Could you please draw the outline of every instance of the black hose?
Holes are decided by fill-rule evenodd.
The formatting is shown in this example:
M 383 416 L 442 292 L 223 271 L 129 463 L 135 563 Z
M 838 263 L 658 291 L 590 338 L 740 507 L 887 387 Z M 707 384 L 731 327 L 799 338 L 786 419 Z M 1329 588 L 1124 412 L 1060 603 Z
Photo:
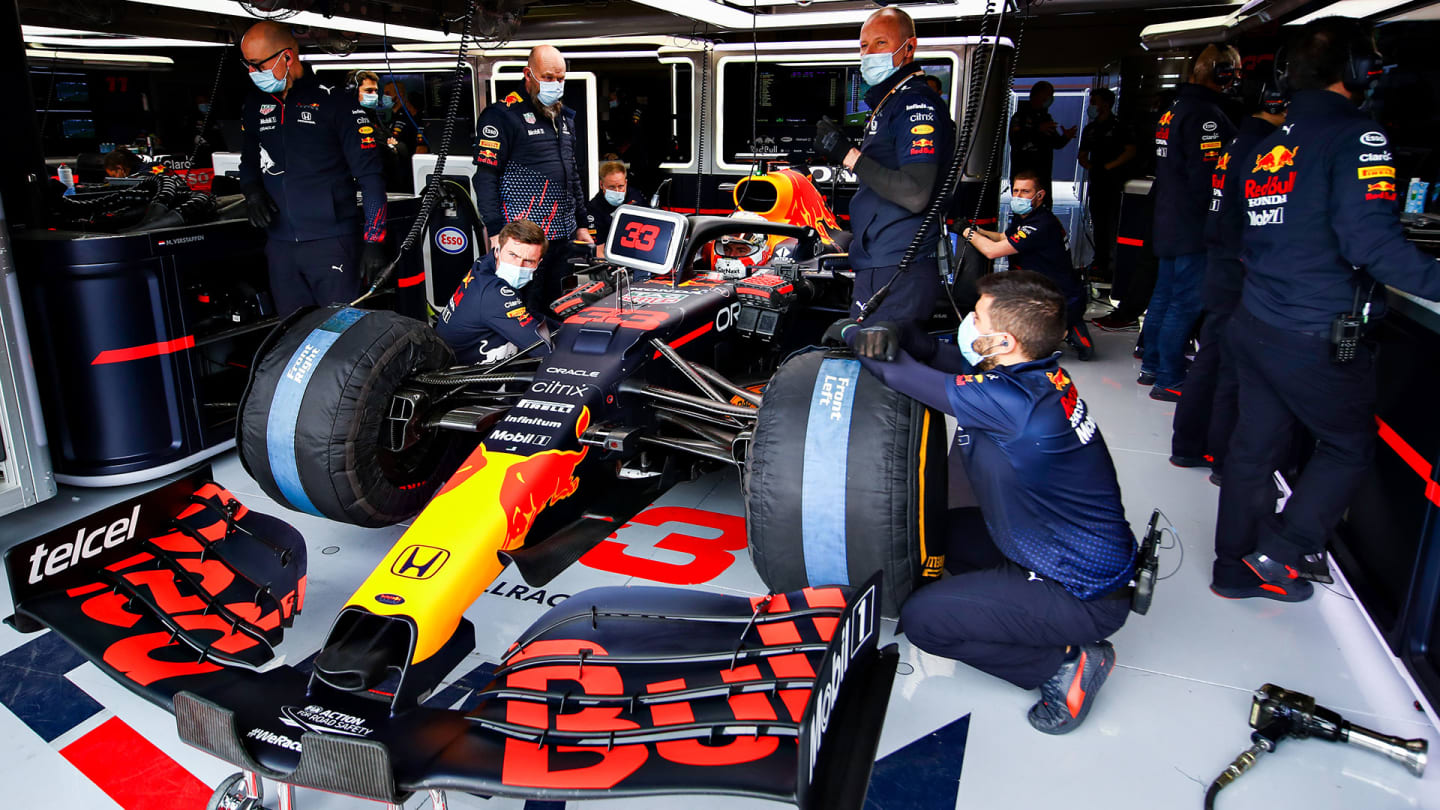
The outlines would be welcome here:
M 229 52 L 228 44 L 221 51 L 209 98 L 208 107 L 204 114 L 199 131 L 189 156 L 190 169 L 193 169 L 202 143 L 208 143 L 205 139 L 205 133 L 208 129 L 215 107 L 223 73 Z
M 994 60 L 999 48 L 999 35 L 1003 25 L 1006 5 L 1002 0 L 993 36 L 990 43 L 987 63 L 984 72 L 973 72 L 967 92 L 965 112 L 956 135 L 951 164 L 943 180 L 925 211 L 918 229 L 902 257 L 895 273 L 862 307 L 857 320 L 862 321 L 872 313 L 888 295 L 892 285 L 913 263 L 928 233 L 944 215 L 958 187 L 959 181 L 973 147 L 974 133 L 983 112 L 984 91 L 989 82 Z M 980 42 L 974 55 L 974 63 L 979 61 L 981 49 L 986 48 L 986 23 L 994 13 L 994 0 L 987 0 L 986 12 L 980 27 Z
M 1205 795 L 1204 804 L 1204 810 L 1214 810 L 1215 800 L 1223 786 L 1218 781 L 1211 783 Z
M 447 374 L 443 372 L 432 372 L 417 375 L 411 379 L 417 383 L 427 385 L 463 385 L 487 383 L 505 383 L 518 382 L 529 383 L 533 381 L 533 375 L 520 373 L 498 374 L 477 373 L 473 374 Z
M 454 81 L 446 112 L 445 121 L 435 167 L 423 192 L 420 209 L 394 259 L 386 266 L 367 291 L 349 305 L 356 306 L 376 294 L 393 275 L 401 260 L 414 246 L 418 238 L 426 229 L 429 218 L 440 198 L 440 185 L 452 140 L 461 92 L 465 85 L 465 60 L 467 44 L 476 10 L 476 0 L 467 0 L 465 15 L 458 47 Z

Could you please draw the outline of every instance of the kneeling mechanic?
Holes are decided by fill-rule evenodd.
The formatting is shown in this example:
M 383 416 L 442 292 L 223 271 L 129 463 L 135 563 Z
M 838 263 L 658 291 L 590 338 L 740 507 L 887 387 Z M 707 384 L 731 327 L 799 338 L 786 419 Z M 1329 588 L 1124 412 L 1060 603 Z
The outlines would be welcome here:
M 504 225 L 497 234 L 495 251 L 477 260 L 439 316 L 435 331 L 455 352 L 460 363 L 497 362 L 541 340 L 547 344 L 536 350 L 536 356 L 548 355 L 552 327 L 543 317 L 529 311 L 517 291 L 529 284 L 546 251 L 546 238 L 539 226 L 527 220 L 516 220 Z
M 920 650 L 961 661 L 1026 689 L 1040 688 L 1041 695 L 1027 715 L 1034 728 L 1049 734 L 1067 733 L 1082 723 L 1116 660 L 1113 646 L 1105 640 L 1126 621 L 1137 544 L 1123 511 L 1114 465 L 1097 426 L 1057 358 L 1057 347 L 1065 333 L 1065 301 L 1056 286 L 1038 273 L 1014 270 L 981 278 L 979 302 L 958 330 L 958 346 L 943 344 L 913 326 L 844 324 L 841 335 L 855 348 L 864 367 L 894 389 L 957 417 L 959 456 L 979 502 L 980 521 L 971 509 L 954 510 L 946 557 L 951 576 L 919 589 L 902 607 L 901 628 Z

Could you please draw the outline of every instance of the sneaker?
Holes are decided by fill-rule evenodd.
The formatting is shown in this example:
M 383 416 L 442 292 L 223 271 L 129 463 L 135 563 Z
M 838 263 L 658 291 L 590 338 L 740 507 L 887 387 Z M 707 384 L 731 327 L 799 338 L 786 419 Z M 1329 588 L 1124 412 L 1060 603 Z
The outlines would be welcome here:
M 1157 378 L 1156 374 L 1148 372 L 1142 371 L 1137 378 L 1137 384 L 1144 386 L 1153 386 Z
M 1138 342 L 1132 351 L 1132 358 L 1138 360 L 1143 360 L 1145 351 L 1143 345 Z
M 1028 720 L 1033 727 L 1044 733 L 1056 735 L 1070 733 L 1083 722 L 1094 702 L 1095 697 L 1114 666 L 1116 658 L 1113 647 L 1108 641 L 1081 646 L 1075 660 L 1063 662 L 1057 671 L 1040 688 L 1042 697 L 1028 711 Z
M 1293 566 L 1259 552 L 1255 552 L 1241 559 L 1254 573 L 1267 583 L 1283 584 L 1297 580 L 1310 580 L 1328 584 L 1334 581 L 1330 573 L 1323 553 L 1304 554 Z
M 1138 320 L 1134 319 L 1129 319 L 1122 316 L 1117 316 L 1113 313 L 1102 317 L 1093 319 L 1091 322 L 1098 328 L 1105 331 L 1130 331 L 1138 328 Z
M 1282 583 L 1259 582 L 1253 585 L 1226 587 L 1211 583 L 1210 590 L 1219 597 L 1229 599 L 1265 598 L 1285 602 L 1301 602 L 1309 599 L 1313 594 L 1314 589 L 1310 582 L 1305 580 L 1292 580 Z
M 1090 341 L 1083 335 L 1079 334 L 1077 330 L 1072 329 L 1067 332 L 1065 340 L 1066 343 L 1076 350 L 1079 360 L 1086 361 L 1093 359 L 1095 352 L 1094 348 Z
M 1178 385 L 1174 387 L 1161 387 L 1157 385 L 1149 392 L 1149 397 L 1154 400 L 1168 402 L 1178 402 L 1182 395 L 1182 390 Z
M 1169 457 L 1169 462 L 1174 466 L 1183 468 L 1210 467 L 1214 458 L 1210 456 L 1191 456 L 1173 455 Z

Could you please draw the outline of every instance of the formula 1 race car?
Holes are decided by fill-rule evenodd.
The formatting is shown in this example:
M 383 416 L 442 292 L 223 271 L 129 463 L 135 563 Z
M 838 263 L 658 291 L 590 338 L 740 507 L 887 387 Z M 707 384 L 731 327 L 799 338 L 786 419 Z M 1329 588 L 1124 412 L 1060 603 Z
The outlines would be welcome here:
M 262 346 L 240 409 L 239 456 L 269 497 L 292 509 L 360 525 L 411 524 L 337 615 L 307 674 L 269 655 L 304 603 L 305 544 L 288 524 L 246 510 L 223 487 L 184 479 L 128 513 L 128 505 L 13 548 L 6 557 L 20 629 L 54 628 L 117 680 L 176 713 L 181 738 L 244 769 L 247 778 L 219 789 L 211 806 L 255 807 L 257 776 L 395 804 L 414 791 L 458 789 L 477 794 L 548 798 L 718 792 L 790 801 L 802 807 L 861 807 L 895 665 L 894 648 L 878 649 L 875 629 L 925 576 L 938 576 L 944 560 L 925 543 L 945 506 L 945 429 L 940 415 L 878 383 L 848 353 L 817 348 L 825 326 L 848 310 L 849 286 L 834 219 L 807 177 L 774 171 L 742 194 L 766 219 L 707 217 L 630 207 L 617 210 L 602 267 L 554 306 L 565 318 L 545 358 L 526 351 L 489 365 L 461 367 L 428 325 L 387 312 L 335 307 L 292 316 Z M 462 615 L 509 563 L 533 585 L 546 582 L 680 481 L 721 465 L 741 470 L 751 559 L 773 595 L 754 599 L 654 588 L 622 588 L 580 593 L 545 614 L 510 649 L 473 711 L 439 710 L 422 703 L 475 647 L 474 628 Z M 730 263 L 738 244 L 769 255 L 767 264 Z

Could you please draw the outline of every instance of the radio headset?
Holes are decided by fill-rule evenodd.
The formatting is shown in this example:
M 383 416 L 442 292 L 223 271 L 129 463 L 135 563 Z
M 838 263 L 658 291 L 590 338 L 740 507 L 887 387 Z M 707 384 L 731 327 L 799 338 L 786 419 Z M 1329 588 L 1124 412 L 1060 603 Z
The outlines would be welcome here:
M 1375 48 L 1372 40 L 1358 24 L 1352 28 L 1348 41 L 1348 55 L 1340 77 L 1343 85 L 1350 93 L 1364 93 L 1384 72 L 1382 57 Z M 1288 97 L 1292 92 L 1289 83 L 1287 46 L 1282 46 L 1276 53 L 1274 63 L 1274 78 L 1276 90 Z

